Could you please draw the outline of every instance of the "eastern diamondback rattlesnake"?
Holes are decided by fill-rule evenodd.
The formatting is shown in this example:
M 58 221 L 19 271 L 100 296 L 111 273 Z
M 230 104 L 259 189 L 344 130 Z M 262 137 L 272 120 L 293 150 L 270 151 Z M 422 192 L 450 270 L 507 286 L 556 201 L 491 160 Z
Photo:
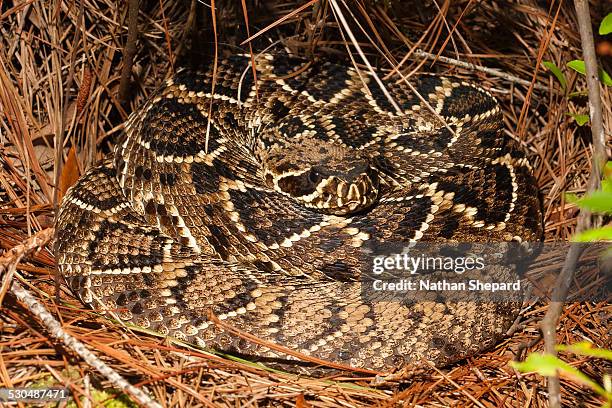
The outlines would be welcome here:
M 353 366 L 384 370 L 426 358 L 440 365 L 466 357 L 496 342 L 517 316 L 516 306 L 489 302 L 405 302 L 384 298 L 369 304 L 361 295 L 362 246 L 372 243 L 423 241 L 535 241 L 542 234 L 538 193 L 528 163 L 502 131 L 502 113 L 495 99 L 485 90 L 463 81 L 428 75 L 413 83 L 437 115 L 403 84 L 385 83 L 401 112 L 397 112 L 369 74 L 331 63 L 309 63 L 289 57 L 265 55 L 256 58 L 257 84 L 252 75 L 249 57 L 235 57 L 220 62 L 213 90 L 211 72 L 183 72 L 166 82 L 128 121 L 124 138 L 117 144 L 114 157 L 89 170 L 65 196 L 57 220 L 56 254 L 60 271 L 82 300 L 93 307 L 113 310 L 125 321 L 200 345 L 266 357 L 284 357 L 276 352 L 229 334 L 208 320 L 209 311 L 230 325 L 311 356 Z

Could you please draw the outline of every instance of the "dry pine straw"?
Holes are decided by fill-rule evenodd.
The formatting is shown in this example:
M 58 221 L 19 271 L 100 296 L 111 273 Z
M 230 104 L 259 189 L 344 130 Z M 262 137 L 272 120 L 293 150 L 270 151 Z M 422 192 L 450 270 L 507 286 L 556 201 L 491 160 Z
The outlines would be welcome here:
M 20 244 L 30 233 L 53 225 L 53 179 L 58 168 L 53 149 L 55 135 L 63 134 L 62 168 L 57 177 L 61 192 L 74 181 L 86 166 L 100 158 L 122 130 L 123 121 L 177 64 L 177 56 L 184 52 L 194 34 L 209 35 L 205 28 L 211 26 L 210 9 L 200 2 L 149 2 L 139 11 L 139 34 L 132 79 L 134 95 L 126 107 L 117 100 L 127 20 L 127 5 L 109 0 L 0 1 L 0 163 L 0 252 Z M 533 304 L 526 309 L 523 328 L 493 350 L 446 369 L 421 372 L 408 381 L 388 383 L 374 388 L 371 379 L 352 373 L 333 379 L 312 379 L 261 370 L 249 364 L 170 344 L 155 335 L 130 331 L 81 306 L 62 284 L 59 303 L 53 297 L 53 255 L 45 248 L 17 266 L 23 281 L 74 336 L 89 346 L 104 361 L 166 406 L 284 405 L 295 406 L 394 406 L 401 403 L 416 406 L 547 406 L 545 381 L 537 375 L 520 375 L 507 365 L 520 346 L 538 337 L 538 323 L 547 307 Z M 555 2 L 550 10 L 541 8 L 535 1 L 483 2 L 461 1 L 419 2 L 419 8 L 399 2 L 356 3 L 346 14 L 368 58 L 384 67 L 400 62 L 414 44 L 426 51 L 482 65 L 531 81 L 538 60 L 554 60 L 559 66 L 581 54 L 572 7 Z M 534 165 L 544 200 L 547 241 L 566 240 L 573 231 L 577 209 L 563 199 L 566 191 L 581 192 L 589 173 L 590 147 L 588 129 L 578 127 L 565 113 L 586 111 L 585 100 L 565 98 L 554 78 L 539 69 L 534 81 L 543 91 L 512 83 L 495 76 L 460 69 L 449 64 L 412 57 L 400 66 L 404 76 L 414 69 L 447 73 L 476 81 L 489 88 L 502 103 L 507 133 L 521 142 Z M 75 397 L 90 393 L 92 388 L 105 389 L 105 381 L 61 345 L 51 341 L 38 323 L 8 294 L 0 299 L 0 386 L 28 386 L 51 377 L 70 387 Z M 261 38 L 281 39 L 286 47 L 306 56 L 313 48 L 321 57 L 346 55 L 346 48 L 329 8 L 316 4 L 267 31 Z M 558 343 L 571 343 L 587 339 L 600 346 L 610 347 L 609 303 L 568 304 L 558 330 Z M 250 34 L 301 6 L 293 2 L 263 2 L 268 11 L 248 5 Z M 218 6 L 216 17 L 219 41 L 237 43 L 246 37 L 235 38 L 234 25 L 244 22 L 241 6 Z M 598 407 L 600 403 L 587 389 L 562 379 L 562 395 L 567 404 Z M 564 355 L 575 366 L 598 380 L 609 367 L 603 361 Z M 608 136 L 612 128 L 611 93 L 603 92 L 604 124 Z M 584 91 L 584 80 L 567 71 L 569 89 Z M 372 45 L 352 19 L 356 18 L 370 35 Z M 542 350 L 541 341 L 529 349 Z M 603 12 L 593 3 L 594 14 Z

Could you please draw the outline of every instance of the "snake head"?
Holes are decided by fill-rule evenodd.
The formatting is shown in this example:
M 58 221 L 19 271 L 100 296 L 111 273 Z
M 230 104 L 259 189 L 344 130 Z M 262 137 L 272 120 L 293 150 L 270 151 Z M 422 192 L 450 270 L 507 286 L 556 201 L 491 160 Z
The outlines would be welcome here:
M 347 215 L 362 211 L 368 208 L 376 201 L 379 191 L 378 171 L 365 153 L 329 142 L 305 140 L 301 139 L 297 141 L 289 141 L 271 148 L 263 157 L 264 176 L 267 184 L 278 192 L 292 197 L 306 207 L 328 214 L 339 215 Z

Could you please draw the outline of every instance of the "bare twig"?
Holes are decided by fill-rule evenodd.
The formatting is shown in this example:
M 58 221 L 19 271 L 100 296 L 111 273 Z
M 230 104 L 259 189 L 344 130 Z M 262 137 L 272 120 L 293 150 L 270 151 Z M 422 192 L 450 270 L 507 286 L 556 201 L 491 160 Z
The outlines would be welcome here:
M 428 59 L 437 60 L 452 65 L 474 71 L 484 72 L 490 75 L 502 78 L 511 82 L 527 86 L 531 86 L 531 81 L 528 81 L 515 76 L 495 69 L 485 67 L 443 56 L 438 56 L 434 54 L 426 52 L 420 49 L 415 49 L 414 54 L 419 57 L 423 57 Z M 534 84 L 534 88 L 540 90 L 549 91 L 549 88 L 539 84 Z
M 602 120 L 602 113 L 597 64 L 588 2 L 587 0 L 574 0 L 577 15 L 586 70 L 593 148 L 592 165 L 591 172 L 587 186 L 587 192 L 592 192 L 600 186 L 601 172 L 606 158 L 605 147 L 605 141 Z M 578 260 L 584 249 L 584 245 L 575 243 L 570 248 L 560 275 L 557 280 L 557 286 L 553 293 L 553 299 L 541 324 L 545 345 L 545 352 L 555 355 L 556 331 L 556 326 L 563 308 L 563 301 L 566 297 L 574 275 L 574 271 Z M 548 377 L 549 404 L 551 408 L 561 407 L 560 386 L 558 376 Z M 577 221 L 576 232 L 580 232 L 591 227 L 591 212 L 582 209 Z
M 113 369 L 104 363 L 81 342 L 63 330 L 62 326 L 48 310 L 27 290 L 16 280 L 12 279 L 17 265 L 22 258 L 29 253 L 40 249 L 53 239 L 54 228 L 47 228 L 30 237 L 23 243 L 13 248 L 0 258 L 0 275 L 5 271 L 10 272 L 3 277 L 3 287 L 10 286 L 10 290 L 15 296 L 33 315 L 37 317 L 52 337 L 62 342 L 63 346 L 73 351 L 106 378 L 114 386 L 133 397 L 141 406 L 153 408 L 162 408 L 159 404 L 153 400 L 146 393 L 132 385 Z
M 52 239 L 54 232 L 54 228 L 47 228 L 26 239 L 23 243 L 12 248 L 4 253 L 0 257 L 0 276 L 14 264 L 18 263 L 25 255 L 33 251 L 42 247 Z
M 593 143 L 593 170 L 589 182 L 589 188 L 596 189 L 600 186 L 600 175 L 607 156 L 605 149 L 606 143 L 604 135 L 600 89 L 600 83 L 598 77 L 598 68 L 594 45 L 588 2 L 585 0 L 576 0 L 575 5 L 578 17 L 584 58 L 586 67 L 586 77 L 588 89 L 590 118 Z
M 164 4 L 163 0 L 159 0 L 159 5 L 163 23 L 164 31 L 166 42 L 168 53 L 168 58 L 170 66 L 170 70 L 173 75 L 175 71 L 174 66 L 174 54 L 172 48 L 172 44 L 171 39 L 168 28 L 168 22 L 165 13 L 164 8 Z
M 0 304 L 1 306 L 5 294 L 10 286 L 11 281 L 17 265 L 25 255 L 33 251 L 42 247 L 52 239 L 54 232 L 53 228 L 49 228 L 39 232 L 25 240 L 22 244 L 16 246 L 4 253 L 0 258 L 0 277 L 2 277 L 2 285 L 0 289 Z
M 572 283 L 575 268 L 579 258 L 584 249 L 584 245 L 580 244 L 572 244 L 570 248 L 561 272 L 556 282 L 556 286 L 551 299 L 553 299 L 549 305 L 547 312 L 541 323 L 542 332 L 545 343 L 545 353 L 556 355 L 555 345 L 556 343 L 556 326 L 562 311 L 563 303 L 560 299 L 565 299 Z M 551 408 L 560 408 L 560 386 L 558 376 L 548 378 L 549 403 Z
M 138 34 L 137 17 L 138 19 L 139 1 L 137 0 L 129 0 L 128 9 L 128 36 L 125 51 L 123 65 L 120 82 L 119 93 L 119 98 L 123 103 L 127 102 L 131 71 L 133 63 L 134 56 L 136 52 L 136 42 Z
M 11 291 L 21 303 L 23 303 L 32 314 L 37 317 L 48 331 L 51 336 L 62 342 L 63 346 L 73 351 L 108 380 L 114 386 L 133 397 L 141 406 L 155 408 L 161 408 L 161 405 L 154 401 L 151 397 L 141 390 L 133 386 L 117 372 L 102 361 L 94 354 L 81 342 L 74 337 L 63 330 L 61 325 L 31 293 L 25 289 L 15 280 L 11 287 Z

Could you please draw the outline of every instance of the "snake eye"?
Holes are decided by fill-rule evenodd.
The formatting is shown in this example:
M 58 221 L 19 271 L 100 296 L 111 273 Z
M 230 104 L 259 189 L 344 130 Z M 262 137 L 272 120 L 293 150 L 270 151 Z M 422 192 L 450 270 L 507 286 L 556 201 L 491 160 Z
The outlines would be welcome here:
M 315 184 L 319 183 L 322 179 L 322 176 L 316 170 L 312 170 L 309 172 L 308 179 L 311 183 Z

